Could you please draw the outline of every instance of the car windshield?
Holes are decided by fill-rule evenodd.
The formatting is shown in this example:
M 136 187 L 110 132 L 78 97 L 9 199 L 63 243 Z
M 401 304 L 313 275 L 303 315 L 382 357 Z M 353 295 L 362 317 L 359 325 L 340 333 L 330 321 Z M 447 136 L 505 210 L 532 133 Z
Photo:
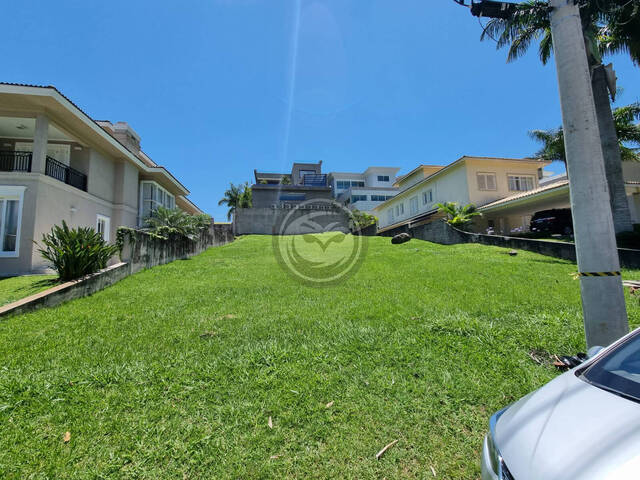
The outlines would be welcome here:
M 593 385 L 634 400 L 640 402 L 640 330 L 627 340 L 594 362 L 581 372 L 581 377 Z

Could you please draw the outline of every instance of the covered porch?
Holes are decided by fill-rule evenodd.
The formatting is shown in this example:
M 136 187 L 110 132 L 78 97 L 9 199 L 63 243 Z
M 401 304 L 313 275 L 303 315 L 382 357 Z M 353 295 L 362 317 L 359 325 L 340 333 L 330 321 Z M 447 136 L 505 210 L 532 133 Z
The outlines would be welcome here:
M 0 172 L 31 173 L 40 173 L 83 191 L 87 191 L 89 162 L 88 157 L 88 150 L 75 139 L 61 128 L 52 123 L 47 116 L 41 114 L 32 117 L 21 116 L 15 115 L 0 115 Z

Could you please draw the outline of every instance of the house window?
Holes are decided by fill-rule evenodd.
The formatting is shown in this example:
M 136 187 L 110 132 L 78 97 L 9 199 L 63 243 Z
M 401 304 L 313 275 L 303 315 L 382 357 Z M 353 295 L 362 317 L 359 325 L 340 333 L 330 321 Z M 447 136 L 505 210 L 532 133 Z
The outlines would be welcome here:
M 352 195 L 351 198 L 351 202 L 354 203 L 360 201 L 367 201 L 367 195 Z
M 398 203 L 400 204 L 396 205 L 395 210 L 396 217 L 400 216 L 404 214 L 404 203 Z
M 363 181 L 351 181 L 351 186 L 356 187 L 363 187 L 365 186 L 365 182 Z
M 433 199 L 433 194 L 432 189 L 430 189 L 422 193 L 423 205 L 426 205 L 432 203 Z
M 393 198 L 392 196 L 378 195 L 371 195 L 371 201 L 385 201 L 391 198 Z
M 97 217 L 96 232 L 99 233 L 107 243 L 110 239 L 110 217 L 98 214 Z
M 533 190 L 534 186 L 534 176 L 510 175 L 508 176 L 509 190 L 512 191 L 526 191 Z
M 350 185 L 351 182 L 347 180 L 347 181 L 342 180 L 338 180 L 337 182 L 336 180 L 336 188 L 341 190 L 345 190 L 349 189 Z
M 477 173 L 477 182 L 478 190 L 485 191 L 494 191 L 497 189 L 496 184 L 496 173 Z
M 21 222 L 23 198 L 25 187 L 15 186 L 5 186 L 0 188 L 0 257 L 17 257 L 19 253 Z
M 417 196 L 410 198 L 410 214 L 413 215 L 417 214 L 418 212 L 418 198 Z
M 142 219 L 150 217 L 157 208 L 161 206 L 170 209 L 175 209 L 175 197 L 155 182 L 147 181 L 143 181 L 141 185 L 140 193 L 141 197 L 141 210 L 140 215 Z
M 381 182 L 389 182 L 390 180 L 389 176 L 378 175 L 377 178 L 378 181 Z
M 388 224 L 392 224 L 394 219 L 393 210 L 393 208 L 392 208 L 387 211 L 387 220 Z

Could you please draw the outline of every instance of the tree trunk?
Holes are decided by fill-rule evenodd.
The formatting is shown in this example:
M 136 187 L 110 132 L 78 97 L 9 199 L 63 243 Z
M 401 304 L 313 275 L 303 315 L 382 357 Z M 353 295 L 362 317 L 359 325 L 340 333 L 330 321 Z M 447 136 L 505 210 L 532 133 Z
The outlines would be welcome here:
M 605 165 L 605 172 L 607 180 L 614 225 L 615 233 L 629 231 L 633 229 L 625 188 L 622 168 L 621 155 L 610 102 L 604 66 L 598 65 L 592 69 L 592 87 Z

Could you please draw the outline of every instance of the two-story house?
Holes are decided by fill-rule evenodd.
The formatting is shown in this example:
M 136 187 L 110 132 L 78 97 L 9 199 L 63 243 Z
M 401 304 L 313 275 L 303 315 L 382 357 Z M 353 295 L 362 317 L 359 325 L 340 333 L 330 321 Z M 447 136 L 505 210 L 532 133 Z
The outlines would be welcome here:
M 401 227 L 438 218 L 437 203 L 456 202 L 461 205 L 472 203 L 478 207 L 512 195 L 516 193 L 538 188 L 543 168 L 548 162 L 528 158 L 518 159 L 464 156 L 448 165 L 421 165 L 398 179 L 395 185 L 399 188 L 399 193 L 391 199 L 377 206 L 374 210 L 379 219 L 379 233 L 390 231 Z
M 329 172 L 329 182 L 333 189 L 334 198 L 351 209 L 355 209 L 368 213 L 373 213 L 374 208 L 395 196 L 399 190 L 394 185 L 399 168 L 393 167 L 369 167 L 363 173 Z
M 43 234 L 65 221 L 70 227 L 86 226 L 94 228 L 108 241 L 114 242 L 117 226 L 138 226 L 160 205 L 170 208 L 178 207 L 189 213 L 202 213 L 188 198 L 189 191 L 169 171 L 155 163 L 140 148 L 140 138 L 128 124 L 94 120 L 52 86 L 20 85 L 1 83 L 0 92 L 0 276 L 41 271 L 47 267 L 34 242 L 40 242 Z
M 269 173 L 254 171 L 255 183 L 252 187 L 252 199 L 254 208 L 290 208 L 303 202 L 311 200 L 329 200 L 333 198 L 331 187 L 328 182 L 327 175 L 322 173 L 322 161 L 315 163 L 293 163 L 291 173 Z

